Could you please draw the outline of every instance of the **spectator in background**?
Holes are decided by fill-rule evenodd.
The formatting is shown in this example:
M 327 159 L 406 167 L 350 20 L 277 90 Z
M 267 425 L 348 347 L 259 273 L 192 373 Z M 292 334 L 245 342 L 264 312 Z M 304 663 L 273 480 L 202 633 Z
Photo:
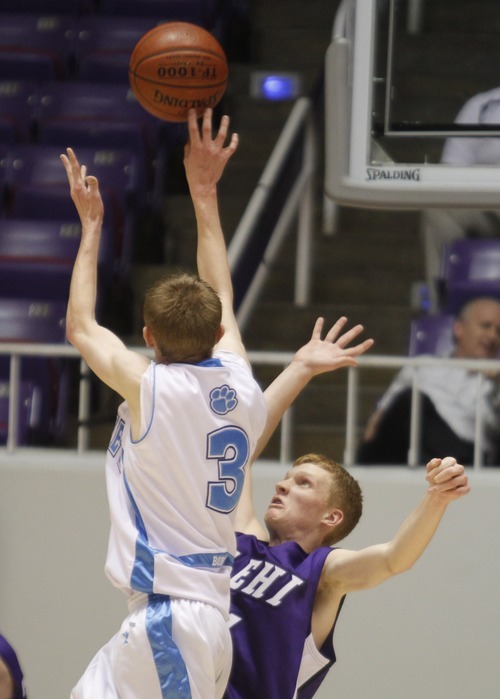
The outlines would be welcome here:
M 420 463 L 425 463 L 434 456 L 454 455 L 461 464 L 468 465 L 473 464 L 476 415 L 479 375 L 477 371 L 451 366 L 422 366 L 418 368 L 418 385 L 421 392 L 421 416 Z M 357 462 L 361 464 L 407 464 L 410 434 L 411 400 L 413 376 L 413 367 L 405 366 L 399 372 L 379 402 L 377 409 L 369 420 L 357 457 Z M 495 359 L 500 351 L 500 300 L 483 297 L 474 299 L 465 304 L 458 314 L 454 323 L 454 350 L 451 356 L 456 358 Z M 500 398 L 498 376 L 485 376 L 482 384 L 480 396 L 484 430 L 485 463 L 498 464 L 500 438 Z
M 23 674 L 17 655 L 13 648 L 4 636 L 0 635 L 0 699 L 27 699 L 27 695 L 25 690 Z
M 436 312 L 439 307 L 439 291 L 437 285 L 440 269 L 442 246 L 460 237 L 500 237 L 500 210 L 488 211 L 468 208 L 460 209 L 435 209 L 423 210 L 421 221 L 421 234 L 426 272 L 426 280 L 429 291 L 431 310 Z M 500 166 L 500 137 L 449 137 L 445 142 L 441 159 L 442 164 L 464 166 Z M 459 112 L 455 120 L 456 125 L 497 125 L 500 131 L 500 87 L 476 95 L 469 99 Z

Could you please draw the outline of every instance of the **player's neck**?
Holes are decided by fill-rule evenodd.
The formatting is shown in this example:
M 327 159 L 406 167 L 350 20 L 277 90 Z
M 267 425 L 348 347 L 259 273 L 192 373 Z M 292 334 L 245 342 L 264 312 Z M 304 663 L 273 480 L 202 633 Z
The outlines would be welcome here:
M 273 531 L 274 532 L 270 532 L 269 546 L 276 546 L 288 542 L 293 542 L 300 546 L 306 553 L 310 553 L 321 545 L 321 543 L 318 539 L 317 535 L 312 535 L 311 533 L 299 535 L 298 533 L 294 533 L 286 534 Z

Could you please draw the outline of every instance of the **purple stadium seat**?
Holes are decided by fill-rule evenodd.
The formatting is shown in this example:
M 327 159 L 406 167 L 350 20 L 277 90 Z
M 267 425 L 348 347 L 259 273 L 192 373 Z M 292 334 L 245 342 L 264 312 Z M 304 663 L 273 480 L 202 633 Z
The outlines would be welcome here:
M 131 52 L 141 37 L 160 22 L 160 18 L 145 17 L 140 14 L 136 17 L 106 17 L 95 15 L 82 18 L 78 24 L 75 48 L 75 68 L 77 77 L 80 82 L 119 83 L 129 85 L 128 71 Z
M 79 221 L 74 205 L 70 198 L 66 174 L 59 158 L 61 150 L 55 147 L 40 145 L 21 145 L 8 150 L 5 178 L 8 190 L 8 199 L 5 209 L 7 217 L 27 218 L 55 218 Z M 105 226 L 112 231 L 116 244 L 115 259 L 120 260 L 119 266 L 127 265 L 129 260 L 131 240 L 137 210 L 144 204 L 146 194 L 143 168 L 132 151 L 119 149 L 79 148 L 76 152 L 81 164 L 87 164 L 88 172 L 95 175 L 99 180 L 105 206 Z
M 479 296 L 491 296 L 495 298 L 500 298 L 500 240 L 493 238 L 464 238 L 456 240 L 444 247 L 441 265 L 441 281 L 444 292 L 444 311 L 455 314 L 467 301 Z
M 7 144 L 14 144 L 17 140 L 15 134 L 15 129 L 11 121 L 3 118 L 0 114 L 0 143 Z
M 16 143 L 28 143 L 32 138 L 35 116 L 37 96 L 37 82 L 30 80 L 0 80 L 0 128 L 4 136 L 1 142 Z
M 70 280 L 81 236 L 80 224 L 54 220 L 0 219 L 0 297 L 31 298 L 66 301 L 68 297 Z M 114 242 L 108 230 L 102 229 L 99 263 L 101 290 L 105 291 L 113 274 L 114 264 Z
M 7 195 L 8 191 L 7 184 L 8 156 L 9 150 L 9 146 L 0 142 L 0 213 L 3 214 L 6 206 Z
M 0 342 L 61 343 L 65 341 L 65 326 L 66 302 L 47 302 L 30 299 L 12 299 L 0 298 Z
M 130 53 L 124 52 L 113 52 L 97 51 L 86 53 L 80 57 L 78 64 L 78 79 L 82 81 L 102 83 L 116 83 L 120 82 L 127 86 L 129 82 L 128 70 L 129 66 Z
M 60 72 L 56 70 L 54 62 L 50 56 L 30 51 L 7 50 L 0 47 L 0 76 L 13 80 L 35 80 L 39 81 L 57 79 L 61 77 Z
M 47 357 L 26 357 L 21 360 L 21 381 L 25 384 L 22 400 L 36 400 L 36 406 L 31 405 L 27 412 L 20 405 L 21 415 L 24 418 L 18 438 L 22 437 L 28 444 L 40 444 L 53 443 L 63 438 L 66 427 L 65 419 L 68 388 L 67 377 L 67 360 Z M 65 323 L 66 303 L 53 303 L 36 300 L 0 298 L 0 344 L 9 342 L 32 343 L 65 343 Z M 10 374 L 9 355 L 0 355 L 0 381 L 8 385 Z
M 447 356 L 454 348 L 453 331 L 454 315 L 447 315 L 436 314 L 416 318 L 411 322 L 410 335 L 409 355 L 412 356 L 423 354 L 429 354 L 437 356 Z
M 156 169 L 165 169 L 163 129 L 162 122 L 151 115 L 138 103 L 129 85 L 123 83 L 114 84 L 84 83 L 80 82 L 55 82 L 45 83 L 40 86 L 36 118 L 38 139 L 40 143 L 63 146 L 71 143 L 73 147 L 88 146 L 106 148 L 127 148 L 134 151 L 138 159 L 142 161 L 144 169 L 148 176 L 148 189 L 154 190 Z
M 71 71 L 76 33 L 76 18 L 67 15 L 49 16 L 35 14 L 17 13 L 13 14 L 3 12 L 1 16 L 0 27 L 0 68 L 2 77 L 17 79 L 45 80 L 54 79 L 67 79 Z

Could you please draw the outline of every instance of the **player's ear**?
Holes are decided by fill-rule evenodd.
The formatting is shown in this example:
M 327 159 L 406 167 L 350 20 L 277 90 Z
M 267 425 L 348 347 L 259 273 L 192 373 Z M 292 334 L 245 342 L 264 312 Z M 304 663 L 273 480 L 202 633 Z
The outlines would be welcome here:
M 343 521 L 344 515 L 342 511 L 337 508 L 333 508 L 335 509 L 330 510 L 326 513 L 322 519 L 323 523 L 332 528 L 337 526 Z
M 223 325 L 221 324 L 220 324 L 217 332 L 215 342 L 214 344 L 217 344 L 222 338 L 225 333 L 225 329 Z
M 154 347 L 154 339 L 151 331 L 149 327 L 144 325 L 143 330 L 143 338 L 146 345 L 146 347 L 151 348 L 149 347 Z

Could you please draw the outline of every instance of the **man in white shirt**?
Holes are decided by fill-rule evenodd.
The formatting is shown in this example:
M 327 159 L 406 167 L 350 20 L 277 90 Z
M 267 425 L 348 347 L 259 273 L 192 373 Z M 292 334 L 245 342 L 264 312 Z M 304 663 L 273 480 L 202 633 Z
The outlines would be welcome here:
M 426 279 L 432 311 L 438 311 L 440 302 L 438 282 L 443 245 L 467 236 L 480 237 L 500 237 L 500 210 L 487 211 L 473 208 L 451 209 L 434 208 L 423 210 L 421 220 L 421 235 L 426 273 Z M 448 137 L 445 142 L 441 158 L 442 164 L 462 166 L 500 166 L 500 138 L 484 136 L 458 137 Z M 493 89 L 473 96 L 463 106 L 455 118 L 455 124 L 496 126 L 500 131 L 500 88 Z
M 495 376 L 484 377 L 478 396 L 478 383 L 480 376 L 477 372 L 458 367 L 420 366 L 418 370 L 418 385 L 422 395 L 421 438 L 420 451 L 421 463 L 425 463 L 434 456 L 452 453 L 461 464 L 473 463 L 477 400 L 481 401 L 484 429 L 485 458 L 487 463 L 498 463 L 498 447 L 500 440 L 500 415 L 499 386 Z M 358 463 L 397 464 L 406 463 L 408 457 L 413 367 L 407 366 L 402 368 L 380 400 L 376 410 L 369 420 L 357 458 Z M 455 347 L 451 356 L 456 358 L 495 359 L 500 351 L 500 301 L 489 298 L 477 298 L 467 303 L 458 314 L 454 324 Z

